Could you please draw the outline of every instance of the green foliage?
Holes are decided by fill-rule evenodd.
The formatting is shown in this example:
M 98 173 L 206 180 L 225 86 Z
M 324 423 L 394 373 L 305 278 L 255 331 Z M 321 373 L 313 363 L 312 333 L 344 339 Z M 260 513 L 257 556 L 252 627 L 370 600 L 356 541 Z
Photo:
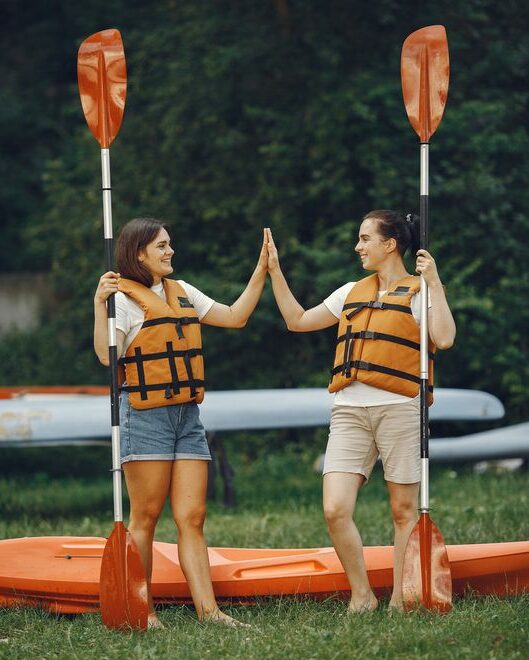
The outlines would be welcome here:
M 130 217 L 151 214 L 170 222 L 176 247 L 175 275 L 191 282 L 219 301 L 231 303 L 243 289 L 258 254 L 262 226 L 271 226 L 279 244 L 283 266 L 295 295 L 305 307 L 317 304 L 336 287 L 363 275 L 351 252 L 360 217 L 370 209 L 380 207 L 415 209 L 418 205 L 418 154 L 416 138 L 407 121 L 400 92 L 399 55 L 403 38 L 419 26 L 441 22 L 447 26 L 451 61 L 451 85 L 445 116 L 431 146 L 431 244 L 460 329 L 455 348 L 438 358 L 437 385 L 486 389 L 503 398 L 512 421 L 523 417 L 528 404 L 529 350 L 526 334 L 529 312 L 522 302 L 529 292 L 524 239 L 529 227 L 527 93 L 523 75 L 528 67 L 527 14 L 521 5 L 480 0 L 442 5 L 333 2 L 332 7 L 315 2 L 163 2 L 114 3 L 109 15 L 104 2 L 42 14 L 37 27 L 12 11 L 8 66 L 0 106 L 0 141 L 14 157 L 3 177 L 8 183 L 0 199 L 6 219 L 2 269 L 19 270 L 29 263 L 52 270 L 60 308 L 44 317 L 39 332 L 4 339 L 0 348 L 3 382 L 93 383 L 107 380 L 91 351 L 92 293 L 103 267 L 99 160 L 98 146 L 84 125 L 75 84 L 75 50 L 84 36 L 112 22 L 123 31 L 130 80 L 123 128 L 111 150 L 115 227 L 120 228 Z M 256 313 L 244 331 L 205 330 L 208 384 L 211 389 L 325 385 L 332 356 L 333 332 L 301 336 L 286 332 L 268 287 Z M 34 72 L 34 51 L 21 47 L 33 36 L 47 65 Z M 14 241 L 23 243 L 19 255 L 11 248 Z

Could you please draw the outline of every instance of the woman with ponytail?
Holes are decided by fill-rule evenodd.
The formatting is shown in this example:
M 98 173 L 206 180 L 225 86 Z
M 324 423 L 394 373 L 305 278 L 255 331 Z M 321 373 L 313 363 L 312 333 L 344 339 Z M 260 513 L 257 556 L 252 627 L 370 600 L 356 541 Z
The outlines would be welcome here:
M 270 230 L 266 230 L 268 241 L 268 267 L 277 303 L 289 330 L 296 332 L 316 331 L 339 323 L 335 357 L 328 389 L 335 394 L 323 473 L 323 500 L 324 514 L 332 541 L 351 586 L 350 612 L 362 612 L 376 609 L 378 602 L 369 584 L 363 557 L 362 541 L 353 519 L 358 491 L 369 478 L 377 458 L 381 458 L 388 490 L 394 529 L 394 587 L 389 607 L 402 609 L 401 588 L 403 557 L 408 537 L 417 519 L 420 472 L 419 384 L 420 380 L 420 277 L 407 272 L 403 257 L 408 249 L 416 258 L 415 271 L 423 275 L 429 290 L 428 312 L 430 372 L 429 383 L 433 385 L 433 355 L 435 348 L 448 349 L 455 339 L 455 325 L 433 257 L 427 250 L 419 250 L 419 224 L 417 216 L 389 210 L 374 210 L 363 217 L 355 249 L 365 270 L 373 273 L 357 282 L 351 281 L 337 289 L 318 306 L 306 311 L 297 301 L 290 290 L 280 267 L 277 251 Z

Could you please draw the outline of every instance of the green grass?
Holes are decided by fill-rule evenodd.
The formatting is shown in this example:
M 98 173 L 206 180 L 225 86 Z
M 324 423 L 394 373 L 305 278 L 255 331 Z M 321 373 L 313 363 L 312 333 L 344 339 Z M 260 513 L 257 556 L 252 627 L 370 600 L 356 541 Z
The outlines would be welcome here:
M 456 600 L 454 612 L 442 617 L 427 614 L 389 615 L 385 601 L 376 613 L 353 618 L 345 616 L 345 602 L 333 598 L 324 602 L 290 598 L 263 600 L 251 607 L 232 606 L 229 611 L 253 625 L 253 629 L 232 630 L 198 623 L 191 607 L 168 607 L 159 612 L 167 631 L 123 634 L 109 632 L 101 626 L 99 616 L 57 617 L 35 609 L 0 609 L 0 658 L 285 658 L 526 658 L 529 650 L 529 596 L 503 600 L 471 597 Z M 107 448 L 40 450 L 25 461 L 21 454 L 0 454 L 4 478 L 0 480 L 0 538 L 49 535 L 107 535 L 112 526 L 111 493 Z M 317 451 L 301 451 L 294 446 L 261 454 L 255 461 L 243 457 L 231 446 L 230 451 L 236 470 L 237 507 L 229 511 L 214 503 L 209 506 L 206 534 L 210 545 L 228 546 L 293 547 L 328 546 L 329 541 L 321 511 L 321 477 L 311 470 Z M 529 538 L 528 474 L 493 472 L 477 476 L 469 469 L 435 468 L 431 474 L 432 516 L 449 543 L 519 540 Z M 361 494 L 356 519 L 366 545 L 391 544 L 391 527 L 386 492 L 381 473 L 377 472 Z M 175 542 L 174 526 L 167 509 L 158 526 L 156 540 Z M 76 479 L 65 476 L 70 470 L 83 476 Z

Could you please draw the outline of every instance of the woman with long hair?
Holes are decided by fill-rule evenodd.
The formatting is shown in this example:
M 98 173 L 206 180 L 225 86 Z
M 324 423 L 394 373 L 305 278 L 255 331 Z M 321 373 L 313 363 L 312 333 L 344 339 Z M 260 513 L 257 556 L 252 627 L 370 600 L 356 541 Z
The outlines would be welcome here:
M 260 297 L 267 275 L 267 250 L 264 240 L 257 265 L 244 291 L 231 306 L 216 302 L 185 281 L 171 279 L 173 250 L 168 227 L 160 221 L 149 218 L 137 218 L 129 222 L 119 234 L 116 251 L 117 273 L 111 271 L 101 275 L 94 299 L 95 324 L 94 331 L 94 349 L 102 365 L 109 365 L 106 300 L 115 293 L 118 361 L 124 372 L 120 401 L 121 458 L 130 501 L 129 531 L 138 547 L 145 569 L 149 591 L 149 627 L 163 627 L 156 616 L 151 593 L 152 545 L 157 522 L 168 497 L 178 533 L 178 549 L 180 564 L 186 578 L 199 619 L 234 625 L 243 625 L 219 610 L 213 591 L 203 527 L 206 513 L 207 463 L 211 459 L 204 429 L 199 417 L 198 405 L 204 397 L 204 372 L 200 326 L 204 324 L 228 328 L 241 328 L 246 324 Z
M 394 579 L 390 607 L 402 609 L 402 571 L 405 546 L 417 518 L 420 469 L 419 385 L 420 381 L 420 278 L 407 272 L 403 257 L 408 248 L 416 257 L 416 272 L 423 275 L 429 290 L 428 314 L 430 371 L 429 384 L 433 384 L 433 355 L 435 348 L 448 349 L 455 339 L 455 325 L 433 257 L 427 250 L 419 250 L 419 217 L 388 210 L 374 210 L 363 217 L 355 250 L 360 258 L 363 269 L 373 273 L 362 280 L 344 284 L 316 307 L 306 310 L 299 304 L 290 290 L 280 267 L 277 251 L 270 231 L 266 230 L 268 238 L 268 267 L 276 300 L 289 330 L 296 332 L 316 331 L 339 323 L 335 355 L 329 390 L 335 393 L 323 473 L 323 509 L 330 535 L 351 587 L 350 612 L 361 612 L 376 609 L 378 602 L 369 584 L 363 554 L 361 538 L 353 519 L 359 489 L 369 478 L 377 457 L 381 458 L 388 490 L 394 529 Z

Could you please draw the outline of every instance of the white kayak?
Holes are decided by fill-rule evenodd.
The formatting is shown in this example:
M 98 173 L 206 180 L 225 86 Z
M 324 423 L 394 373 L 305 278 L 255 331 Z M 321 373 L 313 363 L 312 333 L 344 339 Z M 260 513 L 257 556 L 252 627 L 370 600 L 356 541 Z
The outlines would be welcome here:
M 0 398 L 0 447 L 105 444 L 110 441 L 110 404 L 108 395 L 68 392 L 66 387 L 55 393 L 18 392 L 12 387 L 14 395 L 10 398 Z M 294 389 L 279 389 L 216 391 L 207 392 L 204 401 L 200 406 L 202 422 L 208 432 L 326 426 L 329 421 L 333 398 L 325 388 Z M 504 417 L 504 407 L 496 397 L 488 393 L 470 390 L 438 388 L 435 394 L 435 401 L 430 410 L 430 420 L 435 421 L 491 421 Z M 445 444 L 453 453 L 457 439 L 432 440 L 431 459 L 438 458 Z M 498 429 L 493 443 L 505 447 L 502 434 L 503 429 Z M 474 454 L 476 442 L 471 441 L 472 436 L 465 436 L 465 441 Z M 510 456 L 526 455 L 514 452 L 511 442 Z M 10 393 L 4 387 L 2 395 L 8 397 Z M 519 433 L 514 445 L 520 446 Z M 491 449 L 488 439 L 485 443 Z

